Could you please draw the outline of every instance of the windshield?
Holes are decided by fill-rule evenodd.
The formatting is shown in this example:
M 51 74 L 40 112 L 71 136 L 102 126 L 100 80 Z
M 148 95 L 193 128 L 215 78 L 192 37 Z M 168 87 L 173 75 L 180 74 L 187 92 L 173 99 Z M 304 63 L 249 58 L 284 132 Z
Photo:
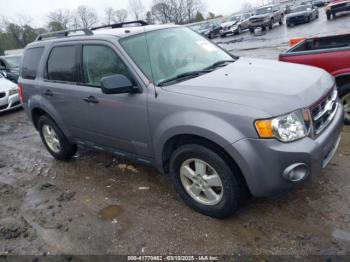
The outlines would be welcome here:
M 200 28 L 200 30 L 209 29 L 212 27 L 212 24 L 204 24 L 206 25 L 202 25 Z
M 10 68 L 16 68 L 20 67 L 21 60 L 21 56 L 12 56 L 10 57 L 5 57 L 6 62 L 9 64 Z
M 167 80 L 182 74 L 185 74 L 190 72 L 203 70 L 213 65 L 214 63 L 225 60 L 233 60 L 232 56 L 201 36 L 189 29 L 184 27 L 178 27 L 174 28 L 169 28 L 161 30 L 152 31 L 145 34 L 140 34 L 126 38 L 120 40 L 120 43 L 128 54 L 149 79 L 153 81 L 156 85 Z
M 235 21 L 239 21 L 240 20 L 240 16 L 234 16 L 230 18 L 229 21 L 233 21 L 231 22 Z
M 295 12 L 299 12 L 311 10 L 311 6 L 307 5 L 301 5 L 303 6 L 299 6 L 292 9 L 294 13 Z
M 266 8 L 261 8 L 256 10 L 255 13 L 255 15 L 260 15 L 270 13 L 272 12 L 272 7 L 264 7 Z

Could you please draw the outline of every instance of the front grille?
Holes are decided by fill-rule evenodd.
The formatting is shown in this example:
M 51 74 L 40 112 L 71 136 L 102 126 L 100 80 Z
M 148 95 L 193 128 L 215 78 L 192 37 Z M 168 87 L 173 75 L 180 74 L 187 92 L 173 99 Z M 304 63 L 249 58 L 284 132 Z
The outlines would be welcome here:
M 336 88 L 335 88 L 330 92 L 318 102 L 315 105 L 311 106 L 310 110 L 313 123 L 313 126 L 314 132 L 316 136 L 322 133 L 323 130 L 330 124 L 334 117 L 338 107 L 337 101 L 338 97 L 338 93 Z
M 9 104 L 5 104 L 5 105 L 0 106 L 0 110 L 2 110 L 7 109 L 8 105 Z
M 12 107 L 16 107 L 14 106 L 20 105 L 20 101 L 16 101 L 18 102 L 14 102 L 11 106 Z
M 0 98 L 1 98 L 5 97 L 6 93 L 2 92 L 0 94 Z

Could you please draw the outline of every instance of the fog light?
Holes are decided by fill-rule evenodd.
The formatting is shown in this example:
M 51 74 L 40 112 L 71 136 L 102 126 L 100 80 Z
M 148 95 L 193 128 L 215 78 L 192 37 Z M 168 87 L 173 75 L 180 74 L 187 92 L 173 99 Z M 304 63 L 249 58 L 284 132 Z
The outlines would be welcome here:
M 298 182 L 302 181 L 306 179 L 309 173 L 309 169 L 306 164 L 301 163 L 297 163 L 290 166 L 284 171 L 283 176 L 284 178 L 290 182 Z

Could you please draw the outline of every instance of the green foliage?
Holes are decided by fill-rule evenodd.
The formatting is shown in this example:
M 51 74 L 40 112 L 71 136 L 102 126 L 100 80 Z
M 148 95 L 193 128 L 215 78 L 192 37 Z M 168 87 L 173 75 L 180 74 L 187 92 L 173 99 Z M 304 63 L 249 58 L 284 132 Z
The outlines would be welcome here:
M 203 14 L 202 13 L 198 11 L 195 18 L 195 22 L 200 22 L 205 20 Z

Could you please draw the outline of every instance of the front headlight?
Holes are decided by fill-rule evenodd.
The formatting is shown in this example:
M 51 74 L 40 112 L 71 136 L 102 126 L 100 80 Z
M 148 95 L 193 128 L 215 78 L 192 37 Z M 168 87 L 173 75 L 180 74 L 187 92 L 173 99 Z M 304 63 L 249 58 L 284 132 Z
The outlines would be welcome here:
M 298 110 L 291 113 L 285 115 L 270 119 L 262 120 L 258 120 L 255 122 L 255 126 L 260 138 L 275 138 L 283 142 L 290 142 L 306 137 L 309 133 L 309 111 Z
M 9 96 L 13 95 L 18 94 L 18 88 L 16 87 L 10 90 L 9 91 Z

